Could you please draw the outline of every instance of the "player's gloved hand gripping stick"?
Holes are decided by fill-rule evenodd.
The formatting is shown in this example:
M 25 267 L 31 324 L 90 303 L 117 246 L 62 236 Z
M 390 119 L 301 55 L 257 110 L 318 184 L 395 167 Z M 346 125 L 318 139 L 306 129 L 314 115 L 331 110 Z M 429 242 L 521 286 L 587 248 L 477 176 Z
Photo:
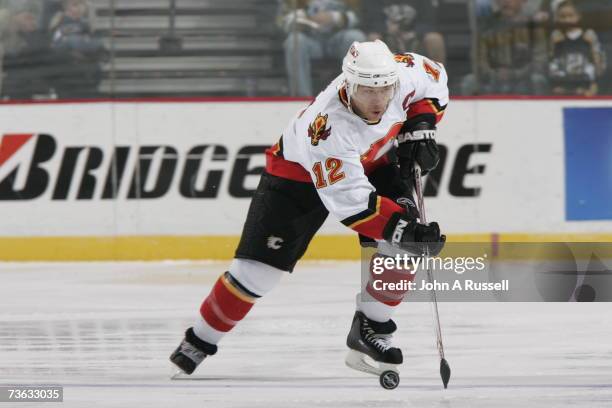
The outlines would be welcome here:
M 426 254 L 435 256 L 439 254 L 443 247 L 446 239 L 445 235 L 441 234 L 439 226 L 436 222 L 427 223 L 421 212 L 422 205 L 416 206 L 412 203 L 416 181 L 413 177 L 415 166 L 423 174 L 435 168 L 439 161 L 439 150 L 435 141 L 436 127 L 431 123 L 425 120 L 408 125 L 406 131 L 398 136 L 399 145 L 397 151 L 401 183 L 403 184 L 404 196 L 410 198 L 406 200 L 406 214 L 395 213 L 390 219 L 383 233 L 384 239 L 392 244 L 410 252 L 420 255 Z

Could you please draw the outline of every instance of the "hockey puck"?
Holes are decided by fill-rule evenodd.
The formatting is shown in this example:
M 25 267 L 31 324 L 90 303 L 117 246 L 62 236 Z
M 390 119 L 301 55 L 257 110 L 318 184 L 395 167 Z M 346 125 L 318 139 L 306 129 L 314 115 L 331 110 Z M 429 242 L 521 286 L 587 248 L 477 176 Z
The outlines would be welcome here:
M 396 371 L 388 370 L 382 373 L 379 378 L 381 386 L 386 389 L 390 390 L 394 389 L 398 387 L 400 380 L 399 375 Z

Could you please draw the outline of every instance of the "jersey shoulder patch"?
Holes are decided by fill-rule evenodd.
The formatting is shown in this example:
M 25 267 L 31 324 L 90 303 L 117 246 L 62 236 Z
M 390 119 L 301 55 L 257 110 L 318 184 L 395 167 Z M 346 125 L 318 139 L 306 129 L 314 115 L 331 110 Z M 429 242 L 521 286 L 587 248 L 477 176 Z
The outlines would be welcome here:
M 394 58 L 396 62 L 401 64 L 405 64 L 406 67 L 414 67 L 415 63 L 414 60 L 414 56 L 410 53 L 404 53 L 402 54 L 396 54 L 395 53 Z
M 318 146 L 321 141 L 325 141 L 330 136 L 331 132 L 331 126 L 328 126 L 328 114 L 322 115 L 322 113 L 318 113 L 315 118 L 313 122 L 308 125 L 308 136 L 310 140 L 312 146 Z

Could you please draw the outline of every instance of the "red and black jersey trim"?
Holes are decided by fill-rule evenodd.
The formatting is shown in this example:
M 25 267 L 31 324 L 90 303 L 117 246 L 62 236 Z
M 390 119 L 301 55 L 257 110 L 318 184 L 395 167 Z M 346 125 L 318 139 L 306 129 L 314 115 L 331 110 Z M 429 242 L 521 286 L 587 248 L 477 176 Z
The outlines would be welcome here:
M 300 164 L 286 160 L 283 154 L 283 139 L 281 135 L 280 141 L 269 148 L 265 150 L 266 158 L 266 172 L 275 176 L 302 182 L 312 182 L 311 176 Z
M 376 211 L 377 203 L 379 196 L 374 192 L 372 192 L 369 197 L 368 204 L 368 209 L 365 210 L 353 216 L 347 218 L 341 221 L 344 225 L 349 227 L 353 224 L 370 216 Z
M 404 213 L 405 211 L 402 207 L 389 198 L 383 197 L 372 192 L 369 197 L 368 205 L 367 209 L 353 216 L 347 218 L 341 221 L 345 225 L 361 234 L 374 239 L 383 239 L 383 231 L 392 215 L 396 213 Z
M 427 117 L 431 118 L 427 121 L 435 122 L 433 123 L 436 124 L 441 120 L 444 114 L 447 105 L 440 105 L 438 98 L 425 98 L 409 105 L 409 109 L 407 113 L 407 120 L 411 122 L 418 118 Z
M 272 154 L 277 157 L 283 158 L 283 137 L 282 134 L 278 142 L 270 148 L 271 150 L 271 154 Z

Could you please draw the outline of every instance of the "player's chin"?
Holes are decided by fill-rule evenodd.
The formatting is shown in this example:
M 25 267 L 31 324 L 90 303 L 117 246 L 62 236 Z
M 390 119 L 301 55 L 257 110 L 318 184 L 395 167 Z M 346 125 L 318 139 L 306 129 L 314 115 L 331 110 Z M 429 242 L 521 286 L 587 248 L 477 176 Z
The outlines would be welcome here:
M 384 111 L 382 110 L 375 110 L 377 111 L 372 111 L 370 112 L 368 120 L 373 121 L 377 121 L 381 119 L 384 113 Z

